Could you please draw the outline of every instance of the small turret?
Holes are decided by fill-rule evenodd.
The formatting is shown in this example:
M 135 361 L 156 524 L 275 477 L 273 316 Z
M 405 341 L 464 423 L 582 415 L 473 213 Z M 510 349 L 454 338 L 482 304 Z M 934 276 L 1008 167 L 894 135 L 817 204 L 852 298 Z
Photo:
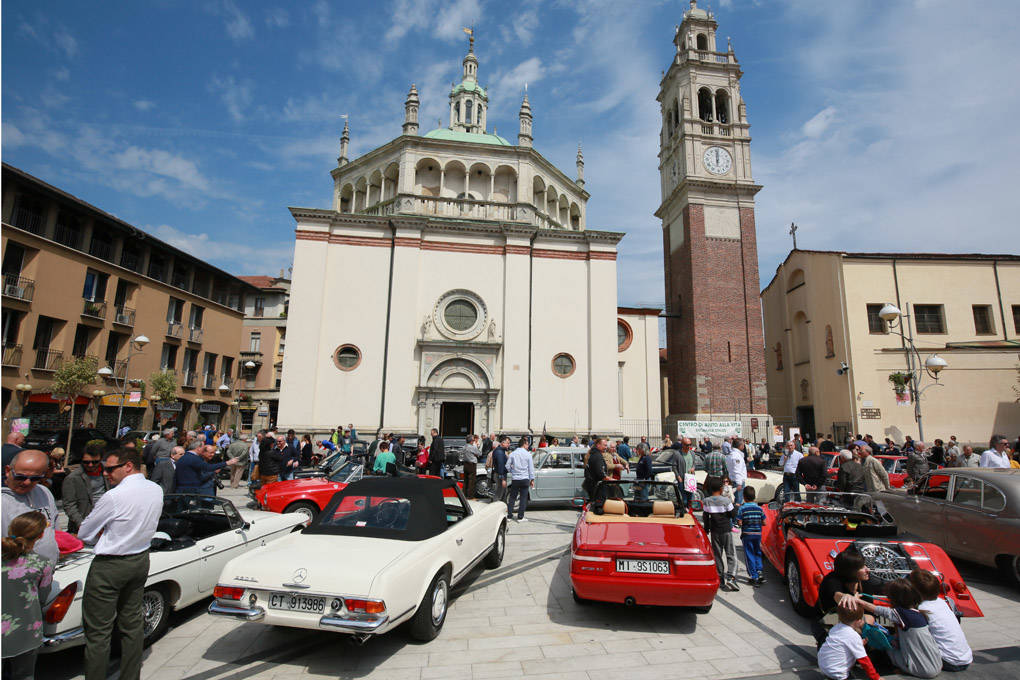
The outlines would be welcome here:
M 585 183 L 584 176 L 584 161 L 580 142 L 579 141 L 576 159 L 577 175 L 575 182 L 578 186 L 583 188 Z
M 405 120 L 402 127 L 403 135 L 418 135 L 418 121 L 419 99 L 415 84 L 412 84 L 405 103 Z
M 345 117 L 345 122 L 341 137 L 340 148 L 340 153 L 337 160 L 338 162 L 338 166 L 346 165 L 349 161 L 348 156 L 348 149 L 350 136 L 349 133 L 349 122 Z
M 525 92 L 519 114 L 520 122 L 520 126 L 518 138 L 518 146 L 527 147 L 531 147 L 533 139 L 532 134 L 532 116 L 530 104 L 528 99 L 527 92 Z

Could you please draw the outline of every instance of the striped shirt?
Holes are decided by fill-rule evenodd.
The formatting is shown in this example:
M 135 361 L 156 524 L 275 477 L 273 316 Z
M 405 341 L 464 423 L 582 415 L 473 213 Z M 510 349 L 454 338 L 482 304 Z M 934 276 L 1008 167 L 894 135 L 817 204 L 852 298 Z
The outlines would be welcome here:
M 707 532 L 711 533 L 722 532 L 731 532 L 732 520 L 737 514 L 730 498 L 721 494 L 706 496 L 703 501 L 703 524 Z
M 705 466 L 707 475 L 711 476 L 722 477 L 726 476 L 726 468 L 725 457 L 721 451 L 714 450 L 705 457 Z
M 737 512 L 737 516 L 741 523 L 742 535 L 760 535 L 765 518 L 764 513 L 760 506 L 753 502 L 746 502 L 741 505 Z

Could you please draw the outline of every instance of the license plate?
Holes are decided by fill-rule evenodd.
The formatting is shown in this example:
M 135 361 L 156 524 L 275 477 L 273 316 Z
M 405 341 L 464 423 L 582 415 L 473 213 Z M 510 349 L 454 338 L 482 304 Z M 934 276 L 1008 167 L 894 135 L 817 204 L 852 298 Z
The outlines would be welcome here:
M 269 605 L 271 609 L 291 611 L 317 613 L 320 614 L 324 613 L 326 602 L 326 598 L 292 593 L 271 593 L 269 599 Z
M 625 573 L 654 574 L 667 575 L 670 573 L 668 561 L 662 560 L 642 560 L 616 559 L 616 571 Z

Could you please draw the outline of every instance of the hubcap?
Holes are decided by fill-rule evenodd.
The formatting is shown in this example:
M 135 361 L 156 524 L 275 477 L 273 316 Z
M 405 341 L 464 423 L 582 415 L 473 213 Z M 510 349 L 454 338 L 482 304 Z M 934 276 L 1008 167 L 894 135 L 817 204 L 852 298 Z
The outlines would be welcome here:
M 310 523 L 314 517 L 314 513 L 307 507 L 301 506 L 302 507 L 295 508 L 293 512 L 303 515 L 306 519 L 305 523 L 306 525 Z
M 1014 556 L 1012 561 L 1013 563 L 1014 576 L 1017 582 L 1020 582 L 1020 555 Z
M 148 591 L 143 594 L 144 620 L 143 634 L 147 637 L 153 633 L 162 617 L 164 613 L 165 603 L 161 594 L 154 591 Z
M 502 529 L 498 532 L 496 541 L 497 551 L 497 555 L 501 560 L 503 555 L 505 544 L 505 531 L 506 530 Z
M 791 561 L 788 566 L 788 570 L 787 574 L 788 578 L 788 588 L 792 603 L 799 602 L 801 594 L 801 589 L 800 585 L 799 572 L 795 561 Z
M 433 593 L 431 613 L 433 625 L 439 625 L 442 621 L 444 617 L 447 603 L 447 582 L 443 579 L 439 579 Z

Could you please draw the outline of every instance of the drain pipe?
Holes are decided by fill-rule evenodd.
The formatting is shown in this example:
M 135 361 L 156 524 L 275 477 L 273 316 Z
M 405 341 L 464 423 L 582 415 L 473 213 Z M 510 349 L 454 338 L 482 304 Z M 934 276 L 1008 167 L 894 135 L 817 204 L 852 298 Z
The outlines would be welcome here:
M 384 336 L 383 358 L 379 426 L 379 431 L 383 431 L 384 423 L 385 402 L 386 398 L 385 392 L 387 384 L 388 356 L 388 348 L 390 336 L 390 324 L 391 314 L 395 251 L 396 226 L 390 222 L 391 236 L 386 313 Z

